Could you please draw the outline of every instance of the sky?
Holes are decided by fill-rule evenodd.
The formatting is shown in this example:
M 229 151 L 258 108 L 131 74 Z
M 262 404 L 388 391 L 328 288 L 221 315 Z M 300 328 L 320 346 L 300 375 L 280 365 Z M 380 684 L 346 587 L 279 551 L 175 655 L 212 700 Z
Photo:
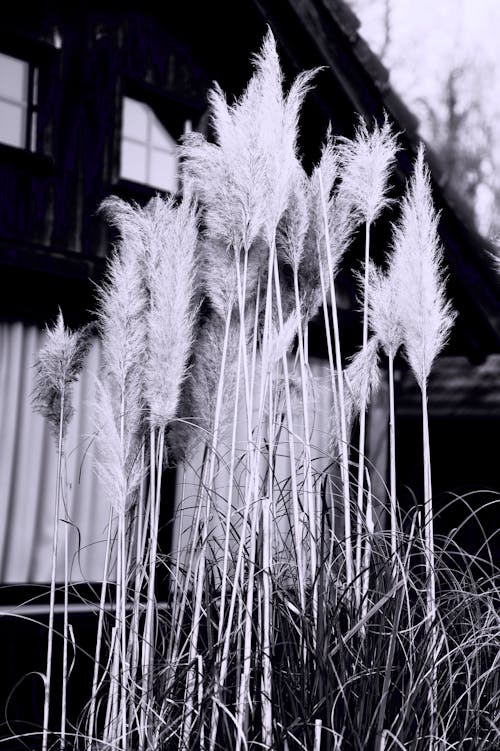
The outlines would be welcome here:
M 432 143 L 429 121 L 427 115 L 429 104 L 438 116 L 444 116 L 443 87 L 449 71 L 457 67 L 462 70 L 459 86 L 462 106 L 476 107 L 478 113 L 476 122 L 487 128 L 490 134 L 492 165 L 485 168 L 492 173 L 500 170 L 500 0 L 349 0 L 362 24 L 360 32 L 376 53 L 380 55 L 384 42 L 384 11 L 389 6 L 390 42 L 382 59 L 390 71 L 392 84 L 412 111 L 421 119 L 421 135 Z M 485 232 L 491 221 L 491 214 L 495 209 L 491 193 L 486 188 L 478 194 L 479 227 Z M 469 118 L 469 132 L 464 134 L 464 138 L 477 139 L 480 128 L 471 126 L 475 118 Z
M 485 87 L 485 100 L 492 102 L 499 89 L 500 47 L 498 35 L 500 31 L 500 0 L 389 0 L 390 10 L 391 40 L 385 60 L 390 68 L 392 82 L 399 89 L 408 91 L 412 98 L 424 96 L 432 100 L 439 96 L 441 83 L 448 68 L 464 64 L 470 67 L 479 66 L 483 72 L 489 70 L 488 82 L 491 88 Z M 352 4 L 362 22 L 361 33 L 376 52 L 380 51 L 384 37 L 383 16 L 386 0 L 352 0 Z

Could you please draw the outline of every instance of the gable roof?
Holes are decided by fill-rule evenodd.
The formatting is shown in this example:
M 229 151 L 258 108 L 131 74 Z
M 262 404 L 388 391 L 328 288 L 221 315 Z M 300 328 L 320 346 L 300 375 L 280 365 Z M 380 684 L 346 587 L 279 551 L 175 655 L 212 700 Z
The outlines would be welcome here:
M 388 71 L 359 34 L 360 22 L 343 0 L 285 0 L 279 4 L 280 11 L 285 4 L 316 48 L 321 62 L 332 70 L 338 84 L 351 104 L 352 111 L 361 114 L 368 122 L 374 118 L 380 121 L 385 110 L 401 134 L 402 149 L 398 159 L 399 191 L 413 169 L 411 163 L 421 140 L 418 131 L 418 120 L 391 85 Z M 500 352 L 500 281 L 492 262 L 495 246 L 475 230 L 471 211 L 448 183 L 437 157 L 431 148 L 427 146 L 426 155 L 431 171 L 435 204 L 440 214 L 439 231 L 449 272 L 448 288 L 459 314 L 451 349 L 467 355 L 472 361 L 482 361 L 490 352 Z M 268 20 L 281 45 L 300 62 L 300 48 L 291 49 L 287 40 L 287 29 L 277 12 L 271 16 L 274 5 L 266 0 L 254 0 Z

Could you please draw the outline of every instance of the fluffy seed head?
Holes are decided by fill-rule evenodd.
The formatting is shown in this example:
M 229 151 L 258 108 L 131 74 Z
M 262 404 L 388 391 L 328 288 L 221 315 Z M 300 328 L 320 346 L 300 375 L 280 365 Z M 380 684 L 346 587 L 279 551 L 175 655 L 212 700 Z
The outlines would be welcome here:
M 400 309 L 401 301 L 401 286 L 396 272 L 397 268 L 393 261 L 393 258 L 389 258 L 387 274 L 370 261 L 368 302 L 369 308 L 369 324 L 388 357 L 394 358 L 403 342 L 403 333 Z
M 298 268 L 304 252 L 304 245 L 309 225 L 308 188 L 308 178 L 298 163 L 292 182 L 288 204 L 278 228 L 277 246 L 280 253 L 295 271 Z
M 157 196 L 143 209 L 116 199 L 109 199 L 103 205 L 112 223 L 119 228 L 121 238 L 120 253 L 113 256 L 108 273 L 108 279 L 100 295 L 100 317 L 106 356 L 108 376 L 115 380 L 115 390 L 122 394 L 127 415 L 133 413 L 144 400 L 151 426 L 165 426 L 175 415 L 182 381 L 185 376 L 191 344 L 195 313 L 193 302 L 195 290 L 195 254 L 198 236 L 196 210 L 192 201 L 186 198 L 177 206 L 172 198 L 165 200 Z
M 144 391 L 150 422 L 153 427 L 164 427 L 175 416 L 179 400 L 181 386 L 187 372 L 187 366 L 193 340 L 193 332 L 196 316 L 194 301 L 196 286 L 195 256 L 198 237 L 196 209 L 188 199 L 175 206 L 172 199 L 166 200 L 156 196 L 148 205 L 144 213 L 146 248 L 146 264 L 149 292 L 149 303 L 146 315 L 147 340 L 146 367 L 144 373 Z
M 344 372 L 347 387 L 352 396 L 353 406 L 353 417 L 356 416 L 363 407 L 363 402 L 368 405 L 372 396 L 377 390 L 380 383 L 380 371 L 378 353 L 379 342 L 375 336 L 368 339 L 366 347 L 361 349 L 353 356 Z
M 326 141 L 323 147 L 321 157 L 310 178 L 308 194 L 310 218 L 310 224 L 307 242 L 308 247 L 313 246 L 316 254 L 320 256 L 325 272 L 325 278 L 328 278 L 328 270 L 330 265 L 335 275 L 343 255 L 349 246 L 355 227 L 355 219 L 351 205 L 344 201 L 339 190 L 339 160 L 336 147 L 331 136 L 328 132 Z M 325 225 L 325 211 L 328 223 L 329 243 L 327 248 Z M 329 262 L 327 257 L 329 253 Z
M 183 177 L 192 192 L 199 197 L 204 210 L 205 223 L 209 232 L 236 248 L 249 248 L 262 230 L 268 242 L 272 240 L 279 220 L 287 205 L 296 164 L 296 148 L 298 115 L 314 72 L 299 74 L 285 97 L 283 90 L 282 74 L 274 38 L 269 30 L 258 54 L 254 58 L 255 72 L 242 96 L 233 105 L 229 105 L 222 90 L 216 84 L 209 96 L 213 123 L 217 144 L 210 144 L 198 136 L 189 136 L 182 145 Z
M 58 437 L 61 421 L 63 437 L 73 412 L 70 387 L 77 378 L 82 368 L 84 360 L 91 343 L 91 327 L 87 326 L 77 332 L 72 332 L 65 327 L 62 313 L 60 310 L 55 325 L 46 328 L 46 340 L 39 352 L 34 364 L 35 370 L 35 386 L 32 399 L 34 409 L 46 418 L 54 435 Z
M 397 141 L 386 115 L 382 127 L 375 123 L 373 130 L 369 132 L 364 121 L 360 118 L 354 139 L 338 138 L 338 151 L 342 175 L 340 190 L 343 200 L 353 207 L 358 219 L 369 224 L 373 222 L 387 204 L 386 192 L 389 175 L 397 150 Z
M 439 242 L 437 229 L 438 219 L 432 203 L 429 173 L 424 163 L 424 149 L 421 145 L 415 164 L 414 172 L 402 205 L 401 219 L 394 232 L 394 252 L 393 259 L 398 295 L 401 302 L 399 308 L 406 356 L 420 386 L 426 382 L 434 360 L 445 345 L 455 317 L 450 304 L 446 300 L 444 275 L 442 267 L 442 249 Z
M 380 369 L 378 355 L 378 349 L 379 343 L 376 337 L 371 337 L 368 341 L 367 346 L 359 351 L 353 356 L 344 372 L 346 386 L 344 390 L 344 405 L 345 409 L 347 441 L 349 442 L 355 420 L 361 409 L 368 405 L 373 395 L 378 389 L 380 382 Z M 331 439 L 331 449 L 335 452 L 340 453 L 340 442 L 341 430 L 340 415 L 333 405 L 330 417 L 331 427 L 330 431 Z
M 109 222 L 119 231 L 119 241 L 108 262 L 106 277 L 98 292 L 98 304 L 97 313 L 103 353 L 103 366 L 101 379 L 114 397 L 115 419 L 120 426 L 120 433 L 137 434 L 142 428 L 144 413 L 142 390 L 143 382 L 143 371 L 146 353 L 146 333 L 145 318 L 148 301 L 144 275 L 145 259 L 142 214 L 142 208 L 128 204 L 120 199 L 113 197 L 106 200 L 101 207 Z

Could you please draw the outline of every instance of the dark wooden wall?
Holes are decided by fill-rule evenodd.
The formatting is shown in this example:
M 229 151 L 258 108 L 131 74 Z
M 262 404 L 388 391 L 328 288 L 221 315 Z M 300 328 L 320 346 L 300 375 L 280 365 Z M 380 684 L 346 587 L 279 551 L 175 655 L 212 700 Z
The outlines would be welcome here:
M 113 192 L 130 199 L 147 200 L 155 191 L 120 180 L 119 172 L 122 95 L 127 94 L 146 100 L 175 137 L 180 136 L 186 118 L 198 124 L 206 108 L 206 93 L 211 81 L 207 72 L 197 66 L 191 51 L 150 16 L 131 12 L 99 11 L 77 6 L 69 12 L 47 12 L 34 30 L 21 19 L 14 19 L 0 37 L 0 51 L 27 58 L 39 67 L 39 106 L 36 154 L 0 144 L 0 264 L 1 278 L 0 315 L 4 318 L 40 322 L 53 315 L 60 304 L 72 323 L 86 316 L 92 301 L 92 286 L 88 280 L 100 278 L 109 241 L 106 225 L 97 212 L 102 199 Z

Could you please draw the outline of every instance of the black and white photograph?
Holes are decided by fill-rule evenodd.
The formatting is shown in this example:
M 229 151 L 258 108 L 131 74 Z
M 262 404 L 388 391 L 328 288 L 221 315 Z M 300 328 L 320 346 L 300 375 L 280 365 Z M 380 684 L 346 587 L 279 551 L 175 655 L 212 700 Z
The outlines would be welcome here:
M 499 751 L 500 740 L 500 0 L 227 0 L 172 2 L 48 1 L 3 7 L 0 34 L 0 751 Z

